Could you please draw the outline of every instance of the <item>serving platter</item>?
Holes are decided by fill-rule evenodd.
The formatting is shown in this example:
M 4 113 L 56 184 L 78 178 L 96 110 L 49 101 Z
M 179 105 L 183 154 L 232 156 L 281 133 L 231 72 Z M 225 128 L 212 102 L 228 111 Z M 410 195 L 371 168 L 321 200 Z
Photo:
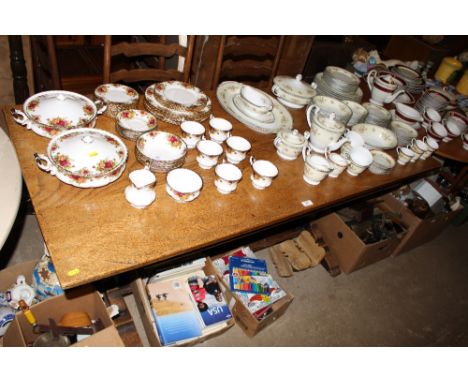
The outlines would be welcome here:
M 266 93 L 262 92 L 265 95 L 270 99 L 273 105 L 272 113 L 274 117 L 274 121 L 269 123 L 256 120 L 248 116 L 238 109 L 234 102 L 234 97 L 240 94 L 241 89 L 243 85 L 241 83 L 233 81 L 225 81 L 219 85 L 216 91 L 217 99 L 224 110 L 251 129 L 259 133 L 266 134 L 276 133 L 280 130 L 291 130 L 293 125 L 293 120 L 291 115 L 287 109 L 274 98 Z M 260 90 L 256 89 L 257 91 L 261 92 Z
M 351 130 L 360 134 L 364 140 L 366 145 L 371 148 L 374 148 L 383 150 L 395 148 L 397 145 L 397 138 L 394 132 L 386 128 L 376 125 L 365 123 L 361 123 L 353 126 Z

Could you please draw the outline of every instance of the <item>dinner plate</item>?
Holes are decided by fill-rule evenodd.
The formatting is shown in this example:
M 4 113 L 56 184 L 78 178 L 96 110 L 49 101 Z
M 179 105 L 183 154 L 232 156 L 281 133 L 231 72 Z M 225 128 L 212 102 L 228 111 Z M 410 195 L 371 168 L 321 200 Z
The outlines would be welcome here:
M 131 104 L 137 102 L 139 97 L 137 92 L 133 89 L 125 85 L 109 83 L 98 86 L 95 90 L 95 96 L 102 99 L 106 102 L 121 103 Z
M 282 129 L 291 130 L 293 125 L 293 120 L 291 115 L 287 109 L 274 98 L 263 92 L 272 102 L 273 106 L 272 112 L 274 116 L 274 122 L 270 123 L 264 123 L 249 117 L 239 111 L 233 101 L 234 97 L 239 94 L 242 86 L 241 83 L 233 81 L 225 81 L 219 85 L 216 91 L 218 101 L 225 111 L 254 131 L 265 134 L 275 133 Z

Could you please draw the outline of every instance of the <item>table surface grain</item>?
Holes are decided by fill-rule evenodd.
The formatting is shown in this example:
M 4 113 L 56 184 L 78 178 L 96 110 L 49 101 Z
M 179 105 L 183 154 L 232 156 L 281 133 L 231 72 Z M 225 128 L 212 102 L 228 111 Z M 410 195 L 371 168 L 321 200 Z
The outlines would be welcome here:
M 48 140 L 16 124 L 9 113 L 10 106 L 4 108 L 6 119 L 43 236 L 53 260 L 62 288 L 67 289 L 165 260 L 277 224 L 290 219 L 307 215 L 334 204 L 410 180 L 441 167 L 439 162 L 431 158 L 404 166 L 397 165 L 390 174 L 381 176 L 372 174 L 368 171 L 357 177 L 352 177 L 345 172 L 336 179 L 327 178 L 318 186 L 307 185 L 302 178 L 304 164 L 301 158 L 291 161 L 282 160 L 277 156 L 272 142 L 275 136 L 255 133 L 223 110 L 216 99 L 215 92 L 206 92 L 212 98 L 214 115 L 225 118 L 233 123 L 233 135 L 245 136 L 252 144 L 251 155 L 258 159 L 269 159 L 277 165 L 279 172 L 271 187 L 265 190 L 256 190 L 250 182 L 251 169 L 247 159 L 239 165 L 243 172 L 243 177 L 236 192 L 229 195 L 219 195 L 214 185 L 214 170 L 202 170 L 197 166 L 195 150 L 190 150 L 183 167 L 193 169 L 202 177 L 204 184 L 200 197 L 187 204 L 176 203 L 165 191 L 165 174 L 157 174 L 156 200 L 148 209 L 138 210 L 130 206 L 124 196 L 124 189 L 129 184 L 128 175 L 130 171 L 144 167 L 135 160 L 134 142 L 124 140 L 129 150 L 129 158 L 125 172 L 118 180 L 102 188 L 90 189 L 81 189 L 65 184 L 36 167 L 33 156 L 34 152 L 45 153 Z M 307 126 L 304 109 L 291 111 L 295 128 L 302 132 L 306 130 Z M 115 133 L 114 121 L 106 116 L 98 116 L 96 127 Z M 159 122 L 159 129 L 179 133 L 180 127 Z M 305 206 L 301 203 L 308 200 L 314 203 L 310 206 Z

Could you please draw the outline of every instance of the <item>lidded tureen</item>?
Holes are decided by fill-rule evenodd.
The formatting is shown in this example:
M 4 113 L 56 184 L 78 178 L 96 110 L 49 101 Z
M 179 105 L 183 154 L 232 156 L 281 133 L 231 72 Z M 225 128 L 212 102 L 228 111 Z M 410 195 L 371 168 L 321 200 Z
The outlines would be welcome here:
M 278 100 L 286 106 L 293 108 L 301 108 L 310 103 L 311 99 L 316 95 L 315 84 L 312 85 L 302 81 L 302 75 L 298 74 L 295 78 L 288 76 L 276 76 L 273 80 L 274 84 L 271 91 L 278 97 Z

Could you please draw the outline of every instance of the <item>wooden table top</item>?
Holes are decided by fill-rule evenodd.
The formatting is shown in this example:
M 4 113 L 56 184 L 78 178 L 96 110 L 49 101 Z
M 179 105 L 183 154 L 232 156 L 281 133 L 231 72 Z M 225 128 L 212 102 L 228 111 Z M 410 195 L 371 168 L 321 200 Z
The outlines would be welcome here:
M 212 98 L 214 115 L 225 118 L 233 123 L 233 134 L 245 137 L 252 143 L 251 154 L 258 159 L 269 159 L 277 165 L 279 172 L 271 187 L 265 190 L 258 190 L 253 187 L 250 180 L 251 169 L 247 160 L 238 165 L 243 171 L 243 177 L 236 192 L 227 196 L 219 194 L 214 185 L 214 170 L 202 170 L 197 166 L 195 150 L 189 150 L 184 167 L 192 169 L 202 177 L 204 184 L 201 194 L 196 200 L 186 204 L 178 204 L 165 191 L 165 174 L 157 174 L 156 200 L 148 209 L 138 210 L 130 206 L 124 196 L 124 189 L 129 184 L 128 175 L 130 171 L 144 167 L 135 160 L 134 142 L 124 140 L 129 149 L 129 158 L 125 172 L 118 180 L 104 187 L 95 189 L 80 189 L 63 183 L 56 178 L 38 169 L 33 158 L 34 152 L 45 153 L 49 140 L 35 134 L 16 124 L 9 113 L 10 106 L 4 108 L 6 119 L 43 236 L 52 258 L 62 287 L 67 289 L 165 260 L 237 237 L 294 218 L 310 214 L 331 205 L 416 178 L 440 167 L 439 162 L 431 158 L 404 166 L 397 165 L 389 175 L 374 175 L 367 171 L 355 178 L 345 172 L 336 179 L 327 178 L 317 186 L 307 185 L 302 178 L 304 164 L 301 158 L 291 161 L 282 160 L 277 156 L 272 142 L 275 136 L 255 133 L 224 111 L 216 100 L 215 91 L 206 92 Z M 304 109 L 291 111 L 295 128 L 302 132 L 307 128 Z M 113 119 L 101 115 L 97 121 L 97 128 L 115 132 Z M 159 129 L 179 133 L 179 127 L 159 122 Z M 304 206 L 303 201 L 313 201 L 312 206 Z
M 436 156 L 437 155 L 443 158 L 455 161 L 466 164 L 468 164 L 468 150 L 463 149 L 463 143 L 461 137 L 450 140 L 450 142 L 439 142 L 439 148 L 436 152 Z

